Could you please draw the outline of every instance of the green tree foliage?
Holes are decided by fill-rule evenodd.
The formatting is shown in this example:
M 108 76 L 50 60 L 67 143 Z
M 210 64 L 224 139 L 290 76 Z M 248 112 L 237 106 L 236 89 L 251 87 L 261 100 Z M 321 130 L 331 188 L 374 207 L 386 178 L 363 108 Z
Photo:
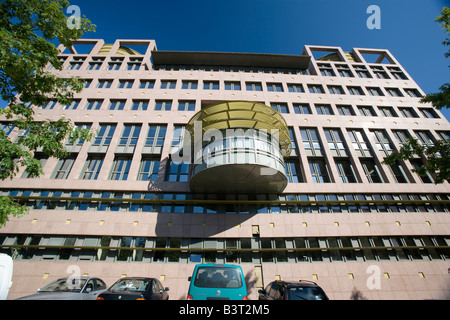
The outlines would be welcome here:
M 410 138 L 402 145 L 399 151 L 395 151 L 387 157 L 385 157 L 383 163 L 388 164 L 393 164 L 399 160 L 410 160 L 416 157 L 420 157 L 425 160 L 422 167 L 412 170 L 422 176 L 428 173 L 434 176 L 435 184 L 438 184 L 450 179 L 450 140 L 438 140 L 431 146 L 427 146 L 421 145 L 417 139 Z M 440 92 L 428 94 L 420 100 L 421 103 L 431 102 L 435 108 L 439 109 L 444 108 L 450 108 L 450 83 L 446 83 L 440 87 Z M 448 35 L 450 32 L 450 8 L 444 7 L 442 10 L 441 15 L 436 18 L 436 23 L 438 21 Z M 447 46 L 450 45 L 450 38 L 447 37 L 443 44 Z M 450 57 L 450 49 L 444 56 Z
M 70 120 L 62 118 L 57 121 L 45 120 L 34 121 L 35 110 L 43 106 L 52 98 L 62 104 L 69 104 L 75 93 L 82 91 L 84 83 L 78 78 L 60 78 L 46 70 L 49 63 L 57 70 L 62 70 L 62 65 L 58 58 L 59 51 L 54 43 L 61 43 L 68 48 L 87 31 L 95 31 L 95 26 L 86 17 L 79 17 L 77 28 L 69 28 L 68 18 L 65 14 L 69 2 L 65 0 L 0 0 L 0 94 L 2 99 L 8 103 L 7 107 L 0 110 L 0 116 L 5 119 L 17 130 L 26 130 L 27 134 L 20 137 L 18 141 L 11 141 L 4 131 L 0 129 L 0 180 L 12 179 L 23 166 L 29 177 L 37 177 L 43 174 L 41 163 L 35 157 L 35 153 L 38 149 L 48 156 L 63 158 L 68 154 L 63 145 L 66 140 L 91 140 L 92 131 L 76 129 Z M 27 213 L 27 208 L 6 197 L 0 197 L 0 228 L 8 219 L 8 215 L 20 216 Z

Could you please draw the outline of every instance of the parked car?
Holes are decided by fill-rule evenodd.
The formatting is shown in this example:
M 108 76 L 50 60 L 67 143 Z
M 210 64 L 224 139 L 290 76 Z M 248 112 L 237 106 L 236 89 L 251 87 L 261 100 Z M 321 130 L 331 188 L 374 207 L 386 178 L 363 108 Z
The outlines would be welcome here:
M 321 287 L 314 282 L 305 280 L 301 280 L 297 282 L 289 282 L 280 280 L 272 282 L 263 290 L 258 290 L 259 296 L 259 300 L 329 300 L 327 296 Z
M 118 280 L 107 290 L 98 296 L 97 300 L 168 300 L 169 296 L 168 292 L 169 288 L 164 288 L 159 280 L 154 278 L 138 277 L 126 277 Z
M 10 288 L 12 284 L 13 263 L 13 259 L 8 255 L 1 253 L 0 254 L 0 300 L 6 300 Z
M 190 300 L 247 300 L 247 289 L 242 269 L 240 266 L 227 264 L 199 264 L 195 266 L 192 277 L 187 278 L 190 283 L 187 299 Z
M 60 278 L 41 288 L 34 294 L 18 298 L 18 300 L 96 300 L 98 295 L 105 290 L 107 287 L 104 281 L 98 278 L 84 277 L 70 277 L 68 278 Z

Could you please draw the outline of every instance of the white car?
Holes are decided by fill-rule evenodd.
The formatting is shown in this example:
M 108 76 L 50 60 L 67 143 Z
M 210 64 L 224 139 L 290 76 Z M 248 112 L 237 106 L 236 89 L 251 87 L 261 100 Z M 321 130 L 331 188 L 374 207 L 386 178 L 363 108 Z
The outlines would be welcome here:
M 6 300 L 9 290 L 12 284 L 11 280 L 12 278 L 13 266 L 13 262 L 12 258 L 8 255 L 4 254 L 0 254 L 0 300 Z
M 70 277 L 68 278 L 61 278 L 52 282 L 46 286 L 40 289 L 34 294 L 19 298 L 16 300 L 96 300 L 98 295 L 107 289 L 107 287 L 104 281 L 98 278 L 82 277 Z

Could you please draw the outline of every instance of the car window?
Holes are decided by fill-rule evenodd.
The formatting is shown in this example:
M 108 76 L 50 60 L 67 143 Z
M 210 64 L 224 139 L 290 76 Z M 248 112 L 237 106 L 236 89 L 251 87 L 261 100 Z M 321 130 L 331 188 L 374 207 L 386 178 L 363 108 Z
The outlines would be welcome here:
M 276 283 L 273 283 L 271 289 L 269 293 L 269 296 L 275 300 L 279 300 L 281 298 L 280 289 L 280 285 Z
M 83 279 L 75 278 L 70 278 L 68 279 L 59 279 L 42 288 L 39 292 L 80 292 L 87 280 Z
M 288 292 L 289 300 L 325 300 L 326 296 L 322 289 L 319 287 L 304 287 L 298 286 L 300 287 L 292 287 L 288 288 Z
M 98 279 L 96 279 L 96 290 L 104 290 L 106 289 L 106 285 L 102 280 Z
M 118 281 L 111 287 L 111 291 L 138 291 L 143 292 L 147 291 L 147 289 L 150 283 L 149 279 L 122 279 Z
M 90 279 L 87 283 L 84 289 L 84 293 L 85 292 L 89 291 L 87 290 L 90 289 L 90 291 L 94 291 L 95 289 L 94 290 L 95 286 L 94 281 L 93 279 Z
M 241 288 L 243 285 L 241 272 L 239 268 L 221 267 L 213 266 L 211 267 L 199 267 L 194 281 L 194 285 L 198 287 L 217 288 Z

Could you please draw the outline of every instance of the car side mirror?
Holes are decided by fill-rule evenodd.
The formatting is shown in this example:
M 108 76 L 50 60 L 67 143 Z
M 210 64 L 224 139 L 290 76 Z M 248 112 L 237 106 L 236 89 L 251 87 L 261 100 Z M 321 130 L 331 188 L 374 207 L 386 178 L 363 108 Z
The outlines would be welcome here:
M 188 279 L 188 281 L 191 281 L 192 277 L 193 276 L 189 276 Z
M 258 293 L 261 294 L 265 295 L 266 294 L 265 290 L 260 289 L 259 291 L 258 289 Z
M 169 291 L 169 287 L 165 287 L 164 291 L 166 292 Z

